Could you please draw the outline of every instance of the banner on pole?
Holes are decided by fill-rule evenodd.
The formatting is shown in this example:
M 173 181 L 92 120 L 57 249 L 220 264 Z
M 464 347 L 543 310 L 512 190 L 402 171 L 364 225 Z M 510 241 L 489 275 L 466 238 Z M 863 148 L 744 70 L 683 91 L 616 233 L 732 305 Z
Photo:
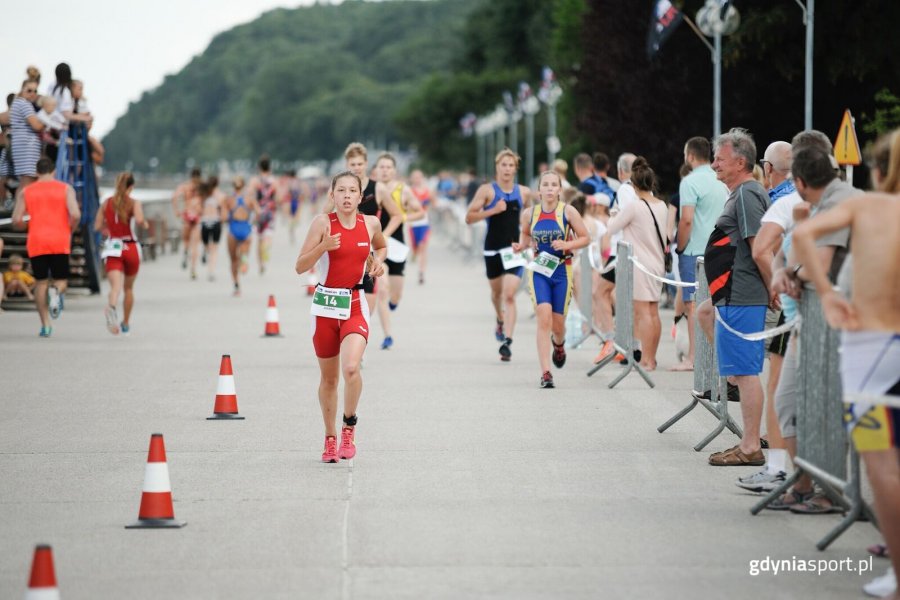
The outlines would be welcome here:
M 655 0 L 651 17 L 651 21 L 647 39 L 647 51 L 648 59 L 652 59 L 656 54 L 664 42 L 671 36 L 683 19 L 683 13 L 676 8 L 669 0 Z

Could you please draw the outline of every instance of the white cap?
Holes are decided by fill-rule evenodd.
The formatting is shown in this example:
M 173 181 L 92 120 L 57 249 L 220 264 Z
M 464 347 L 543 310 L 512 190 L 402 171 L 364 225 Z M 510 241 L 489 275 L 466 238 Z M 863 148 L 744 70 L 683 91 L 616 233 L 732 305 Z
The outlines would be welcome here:
M 593 205 L 600 205 L 608 207 L 611 205 L 611 198 L 607 194 L 600 192 L 587 196 L 588 200 L 588 204 Z

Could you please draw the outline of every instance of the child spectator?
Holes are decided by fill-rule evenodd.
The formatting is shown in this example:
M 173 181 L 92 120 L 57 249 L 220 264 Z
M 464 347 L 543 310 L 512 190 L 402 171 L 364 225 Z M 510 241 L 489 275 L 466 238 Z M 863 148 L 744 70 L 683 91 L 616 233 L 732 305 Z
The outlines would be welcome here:
M 30 300 L 34 300 L 33 290 L 36 282 L 34 277 L 24 270 L 24 261 L 21 255 L 14 254 L 10 256 L 8 264 L 9 270 L 3 273 L 3 281 L 4 285 L 2 297 L 2 300 L 6 300 L 10 295 L 15 296 L 19 296 L 23 295 Z
M 66 128 L 66 121 L 64 116 L 57 110 L 57 100 L 52 96 L 45 96 L 42 100 L 41 105 L 41 109 L 37 114 L 37 118 L 43 123 L 45 127 L 41 134 L 41 139 L 44 146 L 44 154 L 54 161 L 56 160 L 61 132 Z

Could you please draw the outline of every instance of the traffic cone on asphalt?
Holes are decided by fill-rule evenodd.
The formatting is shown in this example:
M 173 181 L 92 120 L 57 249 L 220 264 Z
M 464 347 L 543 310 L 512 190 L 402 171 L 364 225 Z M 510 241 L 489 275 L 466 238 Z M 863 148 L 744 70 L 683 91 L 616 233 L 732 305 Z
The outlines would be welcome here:
M 150 444 L 142 492 L 138 521 L 125 528 L 180 528 L 187 523 L 175 520 L 170 483 L 163 438 L 162 434 L 156 433 L 151 436 Z
M 27 590 L 25 596 L 25 600 L 59 600 L 60 596 L 56 580 L 51 546 L 42 544 L 36 546 Z
M 318 283 L 318 279 L 315 273 L 315 269 L 314 268 L 309 271 L 307 282 L 306 290 L 308 296 L 313 296 Z
M 275 301 L 274 295 L 269 295 L 268 306 L 266 314 L 266 321 L 264 337 L 282 337 L 280 333 L 278 312 Z
M 245 418 L 239 415 L 238 410 L 236 393 L 233 373 L 230 355 L 222 355 L 217 387 L 213 416 L 207 418 L 207 420 L 241 420 Z

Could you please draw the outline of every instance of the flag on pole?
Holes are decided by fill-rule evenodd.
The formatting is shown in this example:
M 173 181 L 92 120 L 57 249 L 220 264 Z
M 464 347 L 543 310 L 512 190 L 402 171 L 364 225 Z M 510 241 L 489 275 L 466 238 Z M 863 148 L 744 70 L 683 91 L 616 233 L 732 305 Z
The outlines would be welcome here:
M 668 39 L 683 20 L 683 13 L 674 6 L 670 0 L 654 0 L 650 26 L 647 39 L 647 51 L 648 59 L 652 59 L 659 50 L 663 43 Z

